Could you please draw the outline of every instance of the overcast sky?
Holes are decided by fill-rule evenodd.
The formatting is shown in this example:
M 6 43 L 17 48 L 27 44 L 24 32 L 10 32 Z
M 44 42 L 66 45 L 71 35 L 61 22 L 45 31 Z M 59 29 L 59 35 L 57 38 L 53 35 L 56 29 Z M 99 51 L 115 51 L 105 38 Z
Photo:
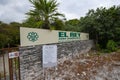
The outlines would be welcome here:
M 58 8 L 59 12 L 65 14 L 65 17 L 68 19 L 72 19 L 76 18 L 80 19 L 78 18 L 85 16 L 88 11 L 88 10 L 93 9 L 95 9 L 102 6 L 105 7 L 109 8 L 110 7 L 114 5 L 120 5 L 120 0 L 57 0 L 60 4 Z M 0 0 L 0 21 L 7 22 L 7 23 L 15 21 L 17 22 L 21 22 L 26 19 L 27 16 L 24 14 L 27 12 L 32 8 L 31 5 L 28 0 Z

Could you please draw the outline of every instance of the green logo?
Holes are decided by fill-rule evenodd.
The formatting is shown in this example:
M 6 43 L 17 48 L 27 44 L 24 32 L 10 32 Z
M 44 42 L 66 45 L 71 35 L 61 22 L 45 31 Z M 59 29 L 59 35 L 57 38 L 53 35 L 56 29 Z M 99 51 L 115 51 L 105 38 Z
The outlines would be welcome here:
M 27 36 L 28 39 L 33 42 L 37 41 L 39 37 L 37 33 L 35 32 L 29 32 Z

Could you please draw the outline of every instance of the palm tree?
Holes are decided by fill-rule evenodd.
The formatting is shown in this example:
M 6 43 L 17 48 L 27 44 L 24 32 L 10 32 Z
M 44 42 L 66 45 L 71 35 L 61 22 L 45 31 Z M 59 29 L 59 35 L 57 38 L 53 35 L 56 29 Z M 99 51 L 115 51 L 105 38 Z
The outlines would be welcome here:
M 50 23 L 55 21 L 56 19 L 56 17 L 57 19 L 59 15 L 60 16 L 64 17 L 64 15 L 59 13 L 58 14 L 57 8 L 58 10 L 57 6 L 59 5 L 56 0 L 29 0 L 32 4 L 34 8 L 34 9 L 29 11 L 27 14 L 34 17 L 36 19 L 40 21 L 42 21 L 43 25 L 42 23 L 42 28 L 46 29 L 50 29 L 51 26 Z

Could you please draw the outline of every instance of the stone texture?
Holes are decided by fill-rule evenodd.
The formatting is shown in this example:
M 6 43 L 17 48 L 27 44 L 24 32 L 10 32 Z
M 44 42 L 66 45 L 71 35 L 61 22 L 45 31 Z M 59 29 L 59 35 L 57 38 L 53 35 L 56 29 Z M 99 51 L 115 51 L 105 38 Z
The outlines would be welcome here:
M 37 77 L 38 79 L 41 74 L 42 76 L 42 69 L 43 71 L 42 66 L 42 46 L 44 45 L 37 45 L 35 46 L 30 46 L 24 47 L 20 47 L 20 64 L 21 76 L 21 80 L 37 80 Z M 58 51 L 57 49 L 58 53 L 57 51 L 58 62 L 60 58 L 60 61 L 63 57 L 64 58 L 68 56 L 72 56 L 71 57 L 75 55 L 85 53 L 89 51 L 93 46 L 94 45 L 92 40 L 87 40 L 83 41 L 76 41 L 68 42 L 53 44 L 47 44 L 50 45 L 57 45 Z

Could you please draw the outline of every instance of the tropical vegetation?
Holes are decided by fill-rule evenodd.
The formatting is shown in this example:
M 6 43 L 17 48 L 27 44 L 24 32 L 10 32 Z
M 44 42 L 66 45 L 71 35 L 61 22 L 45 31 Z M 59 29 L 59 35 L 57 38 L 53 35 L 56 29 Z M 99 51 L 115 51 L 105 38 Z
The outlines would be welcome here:
M 28 18 L 21 23 L 16 22 L 12 22 L 8 24 L 1 21 L 0 22 L 0 48 L 11 47 L 20 45 L 19 28 L 20 26 L 27 27 L 35 28 L 52 29 L 59 30 L 76 31 L 89 33 L 90 37 L 90 39 L 94 40 L 97 47 L 99 47 L 99 49 L 106 49 L 110 51 L 115 51 L 120 45 L 120 6 L 113 6 L 109 8 L 103 7 L 98 8 L 95 10 L 93 9 L 89 10 L 86 16 L 79 18 L 81 19 L 76 19 L 66 20 L 63 14 L 57 12 L 58 8 L 57 8 L 59 4 L 56 0 L 30 0 L 31 4 L 33 5 L 33 9 L 31 10 L 27 13 L 28 17 Z M 58 16 L 62 16 L 63 17 L 62 19 Z
M 31 10 L 26 14 L 29 15 L 29 19 L 33 19 L 32 18 L 36 21 L 37 21 L 36 26 L 46 29 L 52 29 L 50 28 L 54 26 L 50 25 L 55 22 L 55 21 L 59 19 L 58 15 L 59 16 L 60 16 L 64 17 L 65 16 L 57 11 L 58 10 L 57 6 L 58 8 L 59 2 L 58 4 L 56 0 L 29 0 L 33 6 L 34 9 Z

